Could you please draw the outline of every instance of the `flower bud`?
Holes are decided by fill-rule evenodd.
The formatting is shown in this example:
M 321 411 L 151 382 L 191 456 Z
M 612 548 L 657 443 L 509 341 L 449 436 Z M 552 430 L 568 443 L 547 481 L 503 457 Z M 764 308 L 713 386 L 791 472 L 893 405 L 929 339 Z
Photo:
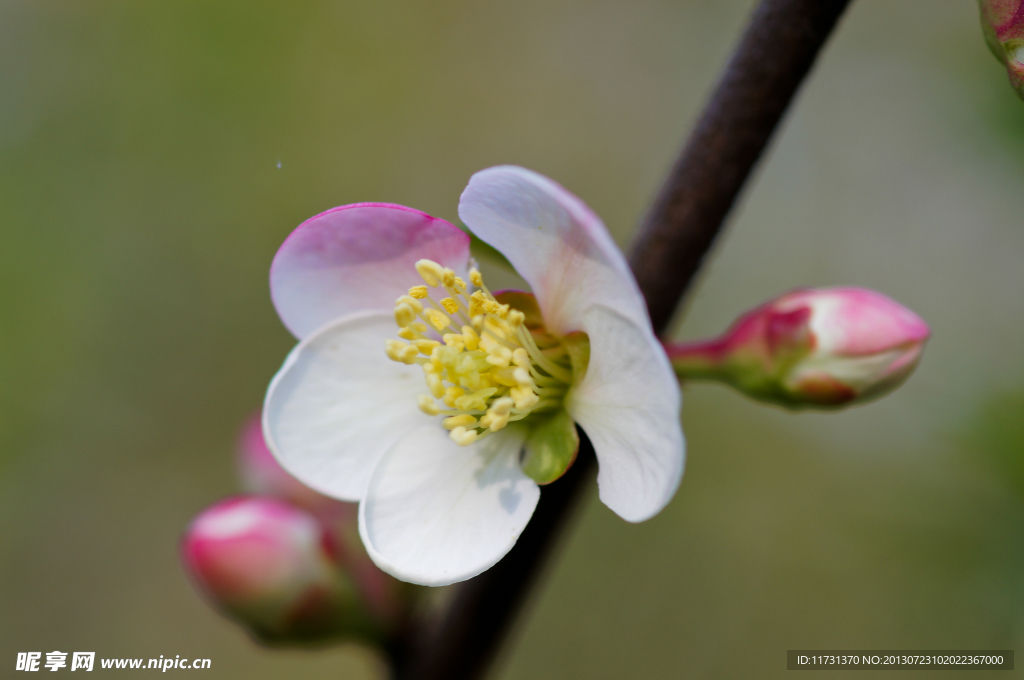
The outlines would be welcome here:
M 727 382 L 750 396 L 792 408 L 811 407 L 826 408 L 843 406 L 876 398 L 898 387 L 915 368 L 931 331 L 916 314 L 883 295 L 863 288 L 798 289 L 776 298 L 740 317 L 722 337 L 707 341 L 682 344 L 666 344 L 666 350 L 679 377 L 686 379 L 713 379 Z
M 359 609 L 354 587 L 340 566 L 332 537 L 316 518 L 305 511 L 278 500 L 255 497 L 235 497 L 220 502 L 208 508 L 194 519 L 187 530 L 181 545 L 182 560 L 193 581 L 220 609 L 246 626 L 258 637 L 267 642 L 296 642 L 371 631 Z
M 997 58 L 1006 65 L 1011 84 L 1020 96 L 1024 99 L 1024 0 L 979 0 L 982 27 L 986 42 Z
M 387 628 L 397 626 L 406 614 L 409 593 L 403 584 L 378 569 L 366 553 L 358 534 L 357 504 L 340 501 L 323 495 L 306 486 L 293 477 L 282 468 L 266 444 L 262 430 L 261 415 L 257 412 L 247 420 L 240 434 L 237 447 L 238 469 L 244 488 L 252 494 L 280 499 L 311 513 L 330 534 L 343 568 L 357 586 L 361 601 L 376 622 Z

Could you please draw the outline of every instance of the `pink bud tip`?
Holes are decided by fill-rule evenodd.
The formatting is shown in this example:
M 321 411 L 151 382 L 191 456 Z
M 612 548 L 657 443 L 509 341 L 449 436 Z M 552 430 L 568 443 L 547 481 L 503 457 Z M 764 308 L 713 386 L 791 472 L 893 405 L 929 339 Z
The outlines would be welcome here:
M 725 380 L 754 397 L 794 407 L 810 406 L 833 407 L 876 398 L 900 385 L 916 367 L 931 330 L 915 313 L 883 295 L 865 288 L 798 289 L 778 297 L 742 316 L 722 337 L 711 341 L 666 346 L 678 374 L 684 378 L 707 378 Z
M 980 0 L 979 5 L 981 12 L 982 28 L 987 44 L 998 59 L 1006 65 L 1011 84 L 1021 97 L 1024 98 L 1024 0 Z
M 281 639 L 313 637 L 332 631 L 337 627 L 346 608 L 345 579 L 338 565 L 332 539 L 316 518 L 305 511 L 278 500 L 254 497 L 237 497 L 222 501 L 208 508 L 195 518 L 187 529 L 181 547 L 183 563 L 196 584 L 218 606 L 266 639 Z

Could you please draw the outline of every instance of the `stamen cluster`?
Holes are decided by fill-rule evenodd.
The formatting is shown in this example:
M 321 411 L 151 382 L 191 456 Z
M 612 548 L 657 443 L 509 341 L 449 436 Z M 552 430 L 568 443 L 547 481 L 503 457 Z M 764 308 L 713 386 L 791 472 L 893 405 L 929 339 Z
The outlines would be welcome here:
M 466 283 L 451 270 L 425 258 L 414 265 L 426 285 L 414 286 L 396 301 L 394 313 L 400 339 L 387 339 L 385 345 L 387 356 L 394 361 L 422 366 L 430 394 L 419 395 L 418 406 L 427 415 L 445 415 L 443 426 L 449 430 L 451 439 L 461 445 L 468 445 L 536 412 L 557 407 L 564 398 L 572 376 L 568 355 L 564 346 L 540 325 L 528 324 L 524 313 L 498 301 L 485 286 L 480 272 L 475 268 L 470 271 L 470 282 L 477 289 L 471 293 Z M 444 289 L 446 296 L 435 302 L 427 287 Z

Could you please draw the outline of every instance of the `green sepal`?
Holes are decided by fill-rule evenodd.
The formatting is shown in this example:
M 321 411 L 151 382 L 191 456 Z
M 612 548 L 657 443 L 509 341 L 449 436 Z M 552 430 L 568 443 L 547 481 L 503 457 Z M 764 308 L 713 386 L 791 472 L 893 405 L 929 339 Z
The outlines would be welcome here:
M 572 379 L 573 386 L 579 384 L 585 375 L 589 365 L 590 355 L 590 349 L 589 336 L 584 332 L 578 331 L 569 334 L 562 339 L 562 343 L 565 347 L 568 353 L 571 362 L 573 381 Z
M 525 443 L 522 469 L 528 476 L 541 485 L 548 484 L 558 479 L 570 468 L 576 457 L 579 446 L 579 439 L 574 421 L 564 409 L 559 409 L 550 415 L 540 413 L 531 416 L 530 420 L 535 421 Z

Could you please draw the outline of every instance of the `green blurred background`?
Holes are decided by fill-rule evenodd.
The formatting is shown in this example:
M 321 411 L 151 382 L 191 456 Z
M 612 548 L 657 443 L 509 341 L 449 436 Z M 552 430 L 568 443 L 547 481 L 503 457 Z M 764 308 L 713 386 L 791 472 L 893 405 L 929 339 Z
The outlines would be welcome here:
M 176 554 L 178 536 L 195 512 L 238 489 L 232 456 L 236 433 L 293 343 L 269 304 L 266 271 L 279 243 L 302 220 L 332 206 L 357 201 L 395 201 L 455 220 L 458 195 L 472 172 L 499 163 L 521 164 L 551 176 L 587 201 L 625 245 L 733 45 L 751 6 L 750 0 L 334 0 L 270 1 L 0 0 L 0 667 L 12 669 L 17 651 L 94 650 L 99 657 L 209 656 L 216 678 L 374 678 L 380 669 L 371 652 L 352 645 L 304 653 L 262 650 L 200 600 L 183 576 Z M 985 48 L 971 0 L 857 0 L 820 61 L 703 275 L 678 338 L 718 333 L 738 312 L 796 285 L 857 284 L 879 289 L 922 314 L 935 332 L 920 368 L 904 388 L 881 402 L 833 415 L 783 413 L 717 387 L 687 387 L 683 415 L 690 448 L 686 476 L 673 504 L 645 525 L 627 525 L 590 496 L 500 661 L 497 678 L 783 678 L 787 648 L 1024 648 L 1024 107 Z M 985 675 L 917 672 L 910 677 Z

